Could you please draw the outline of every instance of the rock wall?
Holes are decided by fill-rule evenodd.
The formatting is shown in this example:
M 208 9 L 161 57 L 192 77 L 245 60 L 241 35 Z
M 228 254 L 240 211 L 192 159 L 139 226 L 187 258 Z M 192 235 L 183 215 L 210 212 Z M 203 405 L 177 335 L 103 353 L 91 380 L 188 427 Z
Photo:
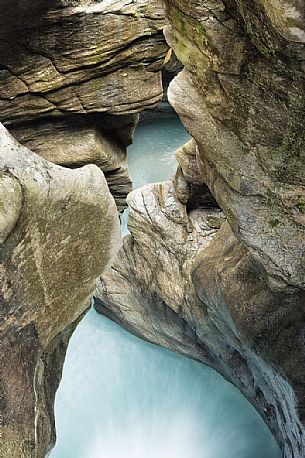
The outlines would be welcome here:
M 178 152 L 179 167 L 174 182 L 149 186 L 135 192 L 129 197 L 131 235 L 124 239 L 124 244 L 114 265 L 102 278 L 96 293 L 96 308 L 143 337 L 209 364 L 234 383 L 256 408 L 272 431 L 287 458 L 300 458 L 305 456 L 304 426 L 305 384 L 304 360 L 305 300 L 305 165 L 303 124 L 305 115 L 304 78 L 304 7 L 302 2 L 230 0 L 225 1 L 163 0 L 168 22 L 164 36 L 185 68 L 170 85 L 169 99 L 185 126 L 196 142 Z M 209 189 L 227 218 L 218 231 L 210 227 L 211 210 L 219 212 Z
M 168 48 L 163 36 L 164 14 L 157 0 L 120 1 L 70 0 L 25 0 L 18 2 L 6 0 L 1 4 L 0 27 L 0 123 L 0 187 L 0 270 L 1 274 L 0 345 L 0 458 L 43 458 L 55 441 L 53 405 L 68 342 L 73 330 L 89 306 L 96 279 L 110 263 L 120 246 L 118 214 L 126 207 L 126 195 L 132 188 L 126 165 L 126 148 L 131 142 L 140 111 L 155 106 L 162 97 L 161 70 Z
M 276 390 L 281 383 L 267 380 L 258 364 L 259 377 L 252 368 L 253 384 L 257 386 L 256 404 L 265 404 L 263 415 L 283 446 L 285 456 L 304 456 L 304 367 L 305 275 L 305 174 L 304 135 L 302 129 L 304 118 L 304 38 L 302 34 L 304 6 L 298 2 L 262 1 L 256 3 L 245 1 L 215 1 L 202 3 L 166 1 L 165 5 L 170 25 L 166 31 L 167 40 L 187 69 L 177 77 L 170 90 L 170 100 L 198 145 L 198 160 L 202 177 L 226 215 L 233 233 L 231 241 L 227 234 L 221 233 L 222 249 L 216 240 L 206 253 L 200 253 L 193 270 L 194 285 L 203 302 L 213 310 L 218 300 L 229 313 L 240 341 L 289 384 L 275 396 L 270 398 L 270 389 Z M 253 358 L 243 357 L 249 367 L 253 364 Z M 203 36 L 203 45 L 197 40 Z
M 238 387 L 260 413 L 273 432 L 287 458 L 302 458 L 305 454 L 304 428 L 305 414 L 304 328 L 305 318 L 305 221 L 304 90 L 305 30 L 303 1 L 295 0 L 163 0 L 167 20 L 166 39 L 184 68 L 170 85 L 169 98 L 194 140 L 177 152 L 178 170 L 172 181 L 143 188 L 130 195 L 130 232 L 114 264 L 100 280 L 95 300 L 96 308 L 142 337 L 211 365 Z M 69 337 L 87 307 L 94 280 L 110 262 L 119 245 L 117 209 L 121 212 L 131 185 L 126 169 L 126 146 L 131 142 L 139 111 L 155 106 L 162 97 L 161 72 L 168 50 L 162 34 L 164 19 L 158 0 L 118 1 L 37 0 L 17 2 L 5 0 L 0 19 L 0 120 L 24 146 L 17 143 L 2 125 L 0 132 L 0 217 L 1 261 L 0 384 L 1 434 L 0 457 L 43 457 L 54 441 L 53 402 Z
M 61 0 L 41 2 L 41 12 L 35 2 L 26 0 L 12 5 L 12 9 L 4 9 L 1 19 L 1 64 L 0 121 L 10 124 L 39 117 L 54 116 L 77 113 L 105 112 L 113 114 L 124 114 L 137 112 L 145 107 L 154 106 L 159 100 L 162 93 L 159 70 L 167 50 L 162 33 L 164 22 L 162 11 L 157 0 L 132 2 L 126 0 L 112 1 Z

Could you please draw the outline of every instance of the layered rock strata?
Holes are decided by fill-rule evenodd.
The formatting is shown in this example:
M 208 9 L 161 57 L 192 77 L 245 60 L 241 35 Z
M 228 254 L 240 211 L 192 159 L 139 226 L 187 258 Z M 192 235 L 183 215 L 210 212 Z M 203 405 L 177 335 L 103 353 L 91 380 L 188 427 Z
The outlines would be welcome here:
M 138 119 L 136 113 L 157 105 L 163 96 L 161 70 L 168 48 L 163 37 L 164 17 L 160 3 L 156 0 L 131 2 L 127 0 L 113 1 L 61 0 L 40 2 L 23 1 L 15 5 L 8 1 L 0 20 L 0 119 L 20 142 L 39 154 L 61 165 L 75 168 L 86 163 L 96 163 L 105 173 L 107 181 L 120 211 L 124 210 L 126 196 L 131 190 L 131 184 L 126 168 L 126 147 L 132 140 L 132 135 Z M 50 145 L 58 151 L 50 155 Z M 113 157 L 109 158 L 109 151 L 114 148 Z
M 125 0 L 116 1 L 58 0 L 41 2 L 41 10 L 30 1 L 21 2 L 12 9 L 6 8 L 1 16 L 1 58 L 0 121 L 10 124 L 43 117 L 77 113 L 105 112 L 113 114 L 124 114 L 137 112 L 145 107 L 154 106 L 162 95 L 159 72 L 167 50 L 162 33 L 164 22 L 163 13 L 157 0 L 132 2 Z
M 126 197 L 132 188 L 132 183 L 128 173 L 126 147 L 132 142 L 133 132 L 138 120 L 138 115 L 128 115 L 118 116 L 93 114 L 91 115 L 75 115 L 53 120 L 49 119 L 37 121 L 34 123 L 15 126 L 10 129 L 11 133 L 24 145 L 49 161 L 65 167 L 74 169 L 89 164 L 95 164 L 103 171 L 110 191 L 115 199 L 119 213 L 126 209 Z
M 185 146 L 175 180 L 175 192 L 164 192 L 170 184 L 158 185 L 138 191 L 130 199 L 132 213 L 130 223 L 131 235 L 124 242 L 124 246 L 114 266 L 102 279 L 97 296 L 97 308 L 149 340 L 165 345 L 208 363 L 238 387 L 260 413 L 277 439 L 285 458 L 302 458 L 305 454 L 304 428 L 305 382 L 304 362 L 305 296 L 305 167 L 303 122 L 305 110 L 304 77 L 304 8 L 300 2 L 229 0 L 225 1 L 163 0 L 168 23 L 165 33 L 168 42 L 185 68 L 170 85 L 169 99 L 197 144 Z M 185 253 L 185 247 L 180 238 L 171 244 L 168 239 L 180 233 L 196 212 L 198 222 L 206 221 L 205 197 L 211 205 L 208 188 L 227 217 L 218 234 L 201 246 L 194 244 L 195 256 Z M 180 216 L 176 218 L 166 210 L 184 205 L 184 224 Z M 141 275 L 144 262 L 153 273 Z M 195 225 L 194 240 L 202 235 L 201 230 Z M 200 173 L 194 172 L 194 149 Z M 175 322 L 166 335 L 165 322 Z M 118 279 L 124 282 L 125 291 L 119 288 Z M 133 288 L 136 300 L 130 302 Z M 146 234 L 142 233 L 141 225 L 146 225 Z M 181 276 L 188 278 L 188 288 Z M 134 287 L 130 283 L 130 277 L 134 278 Z

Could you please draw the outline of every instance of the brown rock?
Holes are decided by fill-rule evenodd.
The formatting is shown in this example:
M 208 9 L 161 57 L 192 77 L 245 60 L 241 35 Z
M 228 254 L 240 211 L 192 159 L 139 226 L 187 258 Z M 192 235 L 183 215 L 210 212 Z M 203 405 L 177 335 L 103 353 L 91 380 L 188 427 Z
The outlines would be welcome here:
M 1 37 L 0 54 L 1 67 L 0 72 L 0 121 L 8 123 L 64 114 L 95 112 L 106 112 L 114 114 L 134 113 L 157 104 L 162 97 L 161 78 L 160 71 L 168 48 L 163 37 L 164 18 L 158 0 L 131 3 L 125 0 L 110 2 L 59 0 L 55 3 L 49 0 L 36 5 L 35 15 L 30 1 L 23 2 L 15 6 L 14 11 L 7 5 L 3 5 L 5 11 L 0 20 L 0 33 Z
M 117 119 L 117 127 L 113 126 L 109 130 L 109 119 L 100 115 L 92 116 L 77 115 L 72 117 L 62 118 L 55 120 L 41 120 L 34 123 L 19 125 L 11 129 L 11 133 L 24 145 L 49 161 L 65 167 L 74 168 L 81 167 L 88 164 L 95 164 L 104 172 L 109 188 L 116 201 L 119 213 L 126 209 L 126 196 L 132 189 L 132 184 L 128 174 L 126 146 L 122 144 L 120 140 L 121 132 L 131 123 L 129 136 L 133 136 L 134 124 L 128 115 L 124 116 L 120 123 Z

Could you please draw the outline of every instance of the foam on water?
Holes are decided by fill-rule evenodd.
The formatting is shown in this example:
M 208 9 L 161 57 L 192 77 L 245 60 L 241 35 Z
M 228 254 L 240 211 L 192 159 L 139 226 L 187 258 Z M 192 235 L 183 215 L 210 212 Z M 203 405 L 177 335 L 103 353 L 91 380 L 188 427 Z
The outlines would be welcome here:
M 71 339 L 64 368 L 63 379 L 56 397 L 56 419 L 58 438 L 57 443 L 51 458 L 265 458 L 279 458 L 279 451 L 270 433 L 255 411 L 236 389 L 208 367 L 134 337 L 106 318 L 91 310 L 84 319 Z
M 210 368 L 169 351 L 143 341 L 125 331 L 113 322 L 91 310 L 82 321 L 71 338 L 64 367 L 63 378 L 56 396 L 55 410 L 58 441 L 51 455 L 52 458 L 280 458 L 280 452 L 270 432 L 253 408 L 238 391 Z M 147 183 L 167 179 L 175 172 L 174 150 L 189 138 L 178 120 L 163 120 L 142 124 L 137 130 L 134 144 L 129 152 L 131 173 L 136 187 Z

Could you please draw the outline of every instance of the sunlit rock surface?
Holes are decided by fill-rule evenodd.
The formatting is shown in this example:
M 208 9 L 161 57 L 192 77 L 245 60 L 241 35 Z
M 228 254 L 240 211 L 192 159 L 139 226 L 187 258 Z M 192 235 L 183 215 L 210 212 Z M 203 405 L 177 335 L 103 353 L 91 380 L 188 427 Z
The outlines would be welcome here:
M 53 410 L 54 395 L 58 385 L 67 342 L 76 322 L 89 305 L 96 278 L 110 263 L 120 245 L 119 222 L 115 203 L 108 189 L 107 182 L 98 167 L 91 165 L 75 170 L 69 170 L 46 161 L 19 144 L 11 136 L 4 127 L 0 125 L 0 199 L 1 203 L 0 220 L 1 251 L 0 258 L 1 284 L 0 335 L 0 363 L 1 367 L 0 388 L 1 397 L 0 410 L 0 456 L 16 458 L 43 457 L 54 439 Z

